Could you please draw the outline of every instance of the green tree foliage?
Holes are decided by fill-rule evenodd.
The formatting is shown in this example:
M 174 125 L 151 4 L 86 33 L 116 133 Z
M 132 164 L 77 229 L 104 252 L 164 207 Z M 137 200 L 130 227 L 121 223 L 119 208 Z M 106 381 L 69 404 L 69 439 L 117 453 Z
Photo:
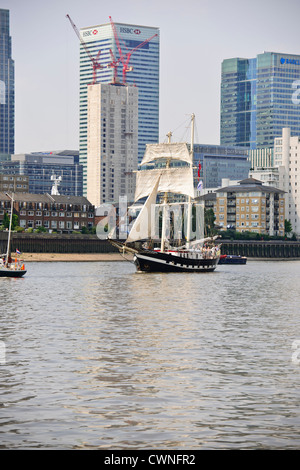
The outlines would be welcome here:
M 290 221 L 286 219 L 285 220 L 285 234 L 287 235 L 291 233 L 292 231 L 292 225 Z
M 3 224 L 4 228 L 10 229 L 9 228 L 10 220 L 10 216 L 6 213 L 4 215 Z M 12 230 L 16 230 L 15 229 L 18 225 L 18 216 L 15 214 L 13 214 L 12 219 Z
M 205 231 L 205 235 L 208 236 L 214 236 L 216 233 L 215 224 L 215 220 L 216 218 L 213 209 L 206 209 L 205 207 L 204 212 L 204 217 Z

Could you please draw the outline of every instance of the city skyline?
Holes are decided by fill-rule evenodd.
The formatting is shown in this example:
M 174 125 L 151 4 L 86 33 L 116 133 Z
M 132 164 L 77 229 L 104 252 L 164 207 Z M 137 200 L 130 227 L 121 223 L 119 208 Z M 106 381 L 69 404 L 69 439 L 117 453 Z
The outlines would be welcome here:
M 144 2 L 129 1 L 125 3 L 117 1 L 113 4 L 101 5 L 98 1 L 90 0 L 84 3 L 68 0 L 47 2 L 11 0 L 3 0 L 1 8 L 10 10 L 10 32 L 12 39 L 12 56 L 15 63 L 15 102 L 16 114 L 15 137 L 15 153 L 64 148 L 79 149 L 79 43 L 65 15 L 70 14 L 77 27 L 81 28 L 109 22 L 109 15 L 118 23 L 140 24 L 159 28 L 161 36 L 160 79 L 160 141 L 164 140 L 167 132 L 173 131 L 173 140 L 190 140 L 182 134 L 184 125 L 193 111 L 196 115 L 196 128 L 195 141 L 199 143 L 220 144 L 220 89 L 222 60 L 234 57 L 253 57 L 258 53 L 266 51 L 299 54 L 297 21 L 300 5 L 294 0 L 289 0 L 283 4 L 278 1 L 254 2 L 241 2 L 231 0 L 226 3 L 190 0 L 184 3 L 177 1 L 152 2 L 150 6 Z

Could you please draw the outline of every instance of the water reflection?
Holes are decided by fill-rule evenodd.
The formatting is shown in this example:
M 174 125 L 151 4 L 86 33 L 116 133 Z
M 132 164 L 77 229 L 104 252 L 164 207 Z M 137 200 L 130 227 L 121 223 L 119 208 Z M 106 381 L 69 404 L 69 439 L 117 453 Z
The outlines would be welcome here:
M 137 274 L 132 264 L 120 263 L 31 263 L 28 275 L 20 282 L 2 282 L 0 288 L 1 305 L 10 296 L 13 300 L 2 310 L 0 319 L 1 337 L 7 348 L 7 364 L 0 368 L 1 381 L 0 444 L 3 448 L 174 448 L 298 448 L 300 443 L 299 422 L 299 367 L 291 361 L 293 339 L 300 339 L 298 308 L 300 262 L 250 262 L 245 266 L 220 266 L 216 273 L 186 274 Z

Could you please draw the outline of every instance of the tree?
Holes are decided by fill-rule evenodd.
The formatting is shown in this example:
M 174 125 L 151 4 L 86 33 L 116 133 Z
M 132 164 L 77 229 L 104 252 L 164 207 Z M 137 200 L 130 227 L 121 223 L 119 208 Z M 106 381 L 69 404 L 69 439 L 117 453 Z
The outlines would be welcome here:
M 215 230 L 215 220 L 216 218 L 213 209 L 206 209 L 205 207 L 204 211 L 204 215 L 205 235 L 207 236 L 211 236 L 215 235 L 216 231 Z
M 6 213 L 4 215 L 3 224 L 4 228 L 10 229 L 9 228 L 10 220 L 10 216 Z M 13 214 L 12 217 L 12 230 L 15 230 L 15 227 L 18 226 L 18 216 L 15 214 Z
M 285 220 L 285 235 L 289 235 L 292 231 L 292 225 L 290 221 L 286 219 Z

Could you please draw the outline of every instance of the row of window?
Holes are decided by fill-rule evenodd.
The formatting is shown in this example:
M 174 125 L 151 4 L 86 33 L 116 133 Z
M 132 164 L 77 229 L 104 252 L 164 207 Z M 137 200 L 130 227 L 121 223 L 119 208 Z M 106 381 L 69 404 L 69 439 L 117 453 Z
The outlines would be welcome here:
M 77 218 L 81 217 L 86 218 L 86 217 L 91 218 L 95 217 L 93 213 L 79 212 L 73 212 L 75 213 L 69 212 L 58 212 L 52 211 L 51 213 L 51 217 L 61 217 L 59 218 L 66 217 L 72 217 Z M 50 217 L 50 212 L 48 211 L 44 211 L 44 214 L 40 211 L 35 211 L 35 212 L 30 210 L 26 212 L 25 210 L 21 210 L 20 212 L 20 216 L 25 216 L 34 217 L 32 216 L 41 217 L 43 214 L 45 218 L 46 217 Z
M 21 219 L 20 222 L 20 227 L 25 228 L 36 228 L 44 226 L 46 229 L 50 229 L 54 230 L 58 229 L 63 230 L 67 229 L 68 230 L 78 230 L 83 227 L 86 227 L 86 224 L 82 221 L 80 225 L 78 221 L 73 223 L 69 221 L 65 222 L 66 221 L 60 221 L 58 222 L 54 220 L 50 221 L 44 221 L 43 224 L 41 220 L 31 221 L 26 221 L 25 219 Z M 91 223 L 87 225 L 91 226 Z

